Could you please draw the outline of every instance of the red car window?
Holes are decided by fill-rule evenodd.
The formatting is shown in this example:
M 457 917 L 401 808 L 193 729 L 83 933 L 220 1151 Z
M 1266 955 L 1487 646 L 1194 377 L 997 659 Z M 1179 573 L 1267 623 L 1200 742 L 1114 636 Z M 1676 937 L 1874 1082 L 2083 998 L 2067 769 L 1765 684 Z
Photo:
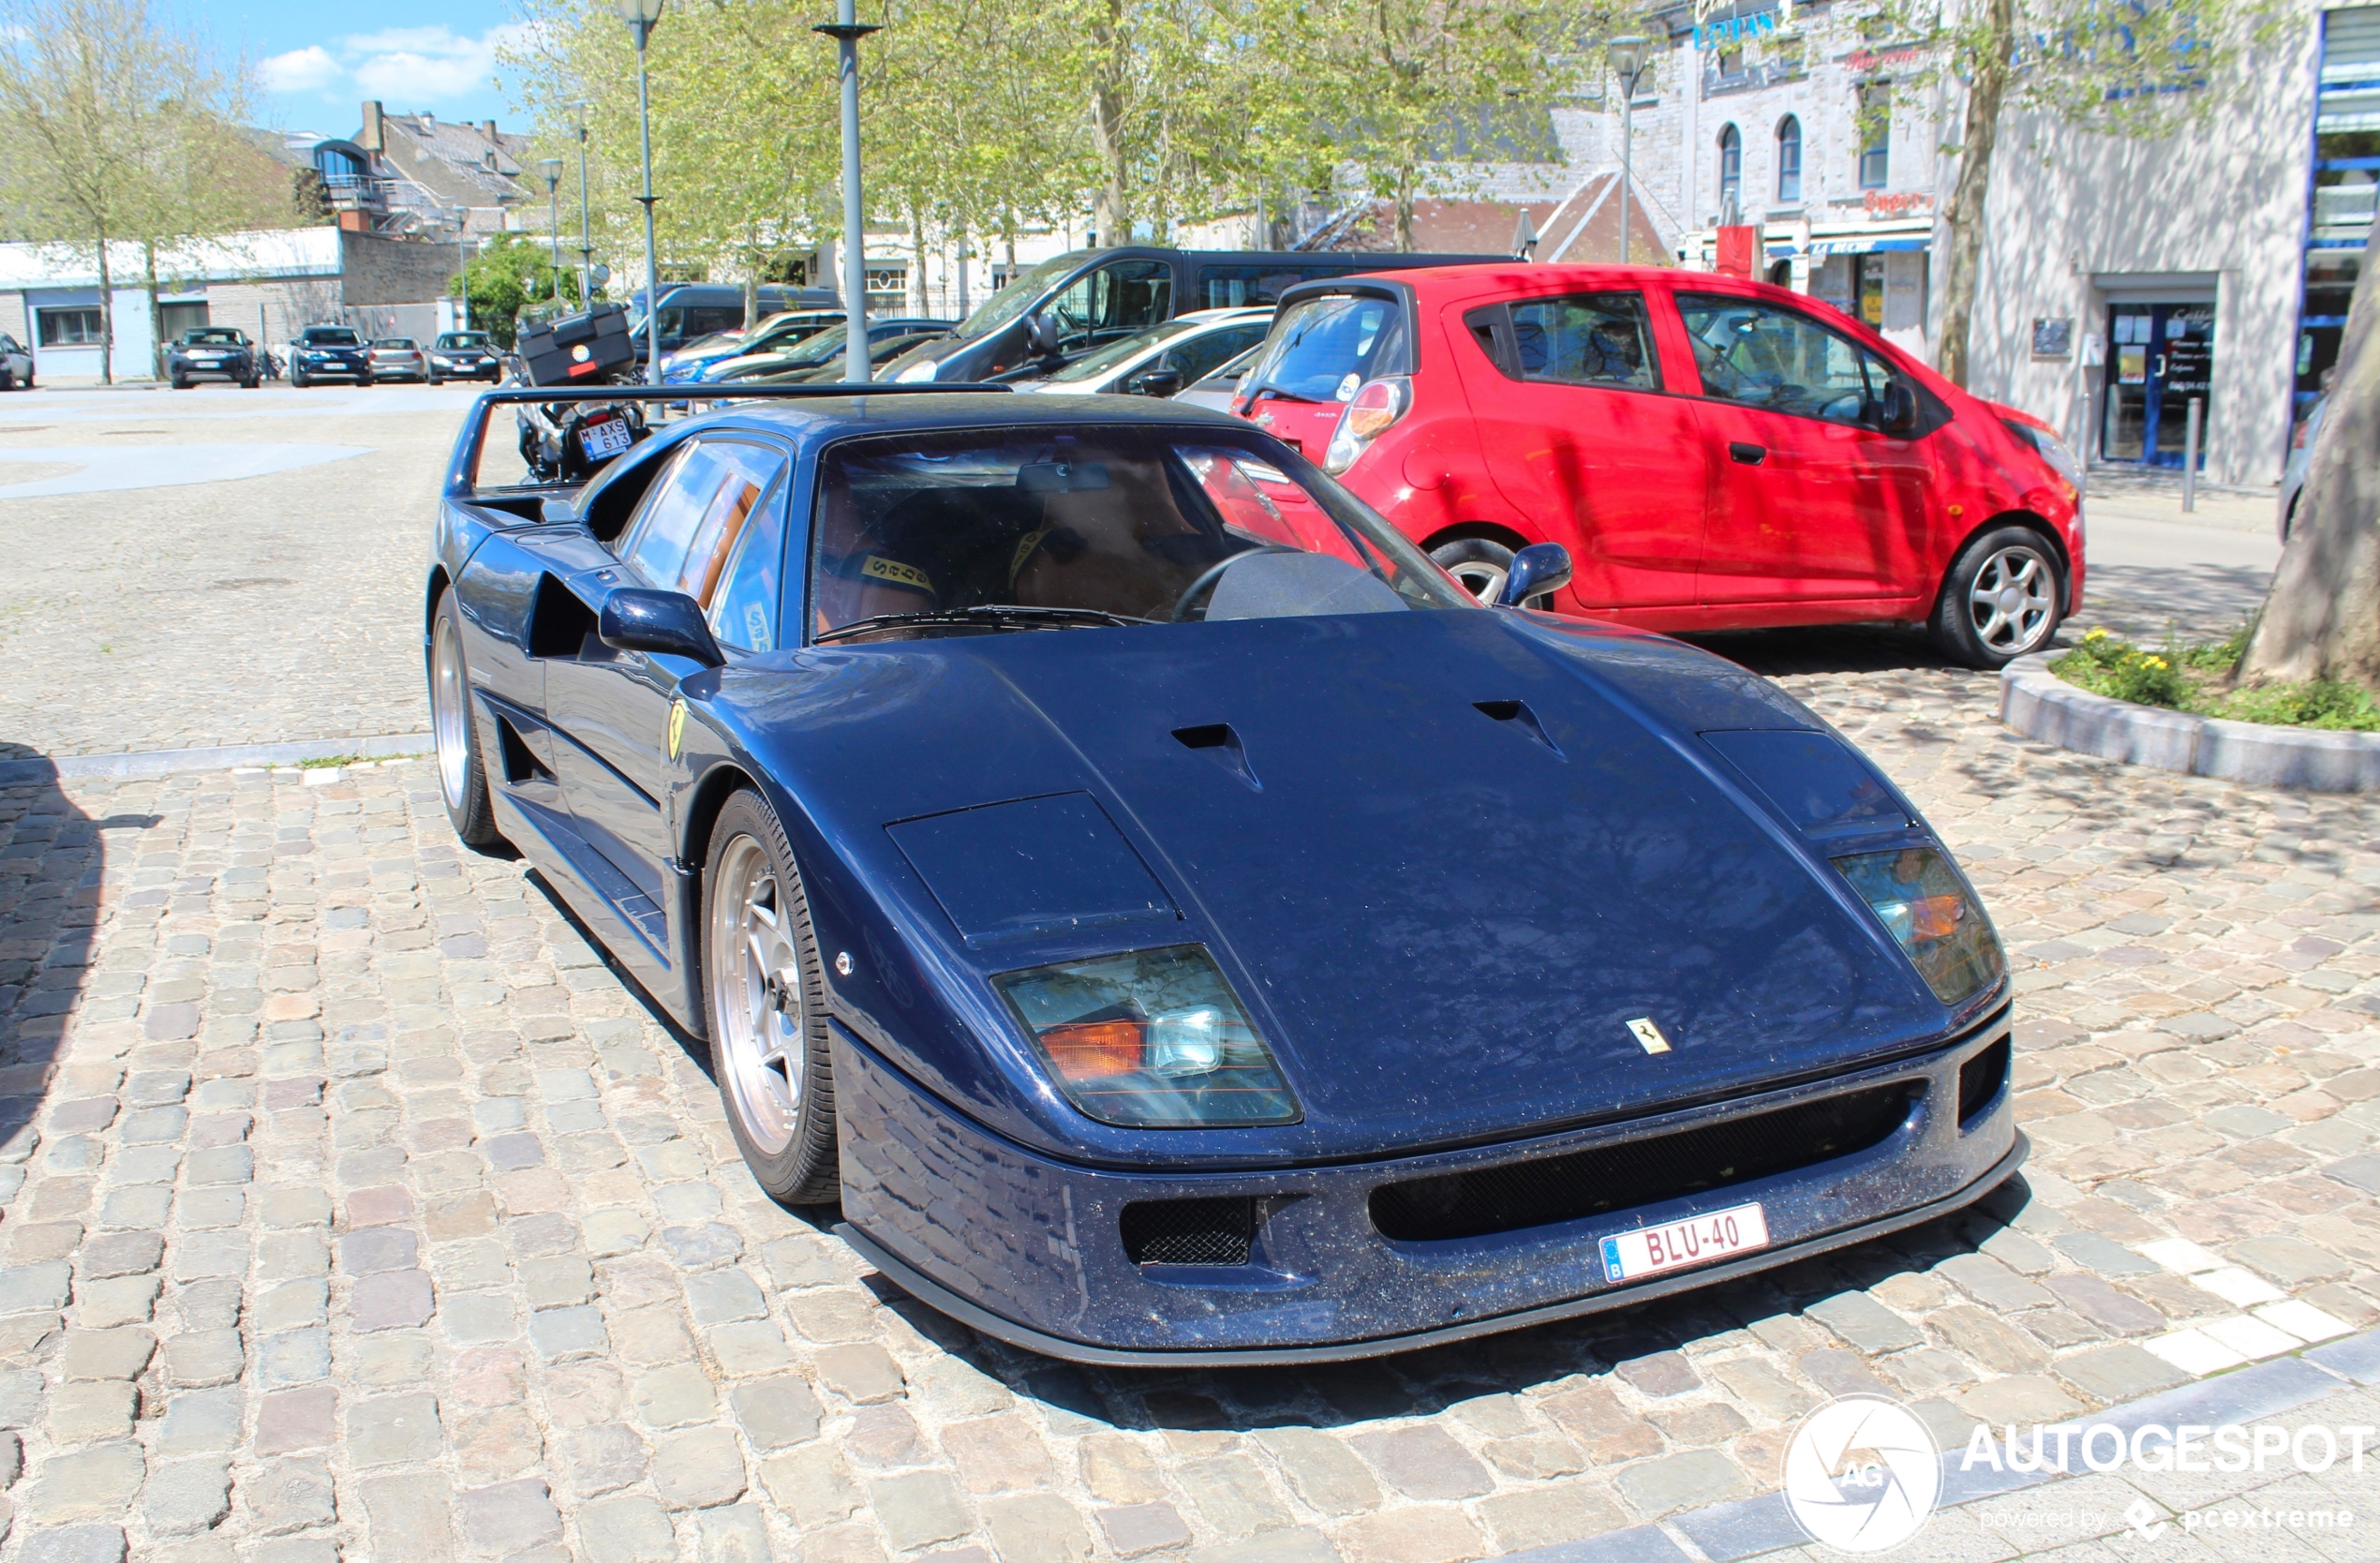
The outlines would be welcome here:
M 1471 311 L 1465 319 L 1494 363 L 1509 377 L 1521 380 L 1654 391 L 1661 389 L 1660 373 L 1643 295 L 1633 291 L 1614 291 L 1518 301 Z
M 1871 423 L 1892 372 L 1880 358 L 1796 311 L 1760 301 L 1727 296 L 1681 293 L 1676 297 L 1707 397 L 1846 424 Z

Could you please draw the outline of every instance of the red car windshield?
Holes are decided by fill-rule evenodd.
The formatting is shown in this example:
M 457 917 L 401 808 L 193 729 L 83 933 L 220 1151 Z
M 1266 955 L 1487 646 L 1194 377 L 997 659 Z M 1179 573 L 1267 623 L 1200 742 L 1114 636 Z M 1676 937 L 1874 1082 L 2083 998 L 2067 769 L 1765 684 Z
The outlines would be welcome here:
M 1363 380 L 1404 371 L 1404 313 L 1398 302 L 1388 297 L 1360 296 L 1324 296 L 1299 302 L 1284 311 L 1240 391 L 1243 398 L 1266 392 L 1310 402 L 1348 401 Z
M 959 431 L 845 442 L 822 458 L 810 615 L 813 640 L 900 637 L 1011 630 L 1476 606 L 1404 537 L 1320 474 L 1287 472 L 1270 441 L 1216 431 L 1030 427 Z

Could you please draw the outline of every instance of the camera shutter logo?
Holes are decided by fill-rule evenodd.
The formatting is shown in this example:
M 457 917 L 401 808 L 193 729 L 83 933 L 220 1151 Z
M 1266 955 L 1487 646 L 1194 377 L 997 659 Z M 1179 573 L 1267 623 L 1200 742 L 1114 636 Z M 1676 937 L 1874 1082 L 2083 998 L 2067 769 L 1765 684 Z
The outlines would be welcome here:
M 1785 1451 L 1783 1495 L 1795 1522 L 1816 1541 L 1847 1553 L 1877 1553 L 1895 1546 L 1916 1534 L 1940 1496 L 1941 1471 L 1940 1453 L 1926 1425 L 1904 1407 L 1874 1396 L 1848 1396 L 1828 1403 L 1804 1420 Z

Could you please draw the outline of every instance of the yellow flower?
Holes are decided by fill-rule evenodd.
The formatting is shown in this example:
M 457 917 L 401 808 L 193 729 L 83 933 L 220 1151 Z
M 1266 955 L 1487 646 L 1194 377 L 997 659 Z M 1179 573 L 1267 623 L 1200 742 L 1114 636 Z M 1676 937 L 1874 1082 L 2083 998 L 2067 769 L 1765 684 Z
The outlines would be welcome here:
M 2109 633 L 2103 628 L 2094 628 L 2085 633 L 2082 639 L 2087 642 L 2106 638 Z
M 2163 659 L 2155 656 L 2146 656 L 2141 659 L 2143 666 L 2149 669 L 2161 671 L 2165 670 L 2169 664 Z

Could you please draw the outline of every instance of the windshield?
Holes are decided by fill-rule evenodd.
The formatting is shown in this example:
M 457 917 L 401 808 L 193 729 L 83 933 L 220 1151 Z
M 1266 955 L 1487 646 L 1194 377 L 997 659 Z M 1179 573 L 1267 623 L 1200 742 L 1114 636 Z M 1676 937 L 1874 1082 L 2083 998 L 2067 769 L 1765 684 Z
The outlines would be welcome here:
M 243 334 L 236 330 L 226 328 L 193 329 L 185 335 L 183 340 L 186 345 L 231 346 L 245 345 L 245 339 Z
M 338 346 L 350 347 L 359 345 L 360 339 L 354 331 L 342 328 L 310 328 L 304 333 L 302 340 L 309 346 Z
M 1346 491 L 1293 457 L 1285 470 L 1279 446 L 1259 435 L 1210 430 L 1090 426 L 1079 433 L 1047 427 L 952 431 L 851 440 L 830 448 L 822 459 L 809 618 L 814 641 L 892 639 L 1018 630 L 1456 608 L 1478 605 L 1402 536 Z
M 416 350 L 416 343 L 410 338 L 382 338 L 375 341 L 372 345 L 377 349 L 395 350 Z
M 1177 319 L 1111 343 L 1068 365 L 1049 377 L 1053 381 L 1075 382 L 1097 378 L 1164 342 L 1197 329 L 1201 323 Z
M 1237 387 L 1264 348 L 1260 344 L 1233 358 L 1197 383 L 1197 389 L 1212 393 Z
M 1084 263 L 1085 252 L 1071 252 L 1047 260 L 1019 274 L 959 325 L 956 334 L 960 339 L 972 339 L 999 329 L 1035 305 L 1056 281 Z
M 1349 401 L 1361 382 L 1391 369 L 1403 338 L 1403 313 L 1395 300 L 1371 296 L 1328 296 L 1301 302 L 1282 315 L 1242 392 L 1246 396 L 1263 390 L 1311 402 Z
M 436 346 L 440 349 L 451 350 L 483 350 L 490 340 L 488 334 L 474 332 L 444 333 L 436 339 Z

